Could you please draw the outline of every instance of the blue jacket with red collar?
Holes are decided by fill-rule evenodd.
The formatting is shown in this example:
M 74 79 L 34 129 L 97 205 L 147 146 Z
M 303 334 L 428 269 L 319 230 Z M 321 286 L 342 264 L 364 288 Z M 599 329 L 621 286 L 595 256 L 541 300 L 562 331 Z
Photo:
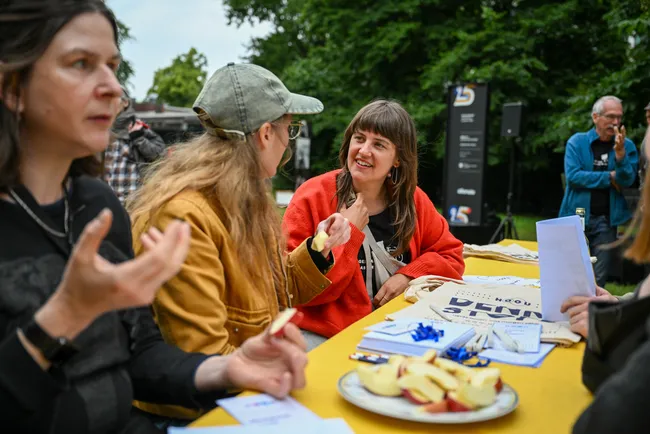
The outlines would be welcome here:
M 629 139 L 625 138 L 625 157 L 620 161 L 616 161 L 614 149 L 610 150 L 608 160 L 608 171 L 593 171 L 594 157 L 591 144 L 600 138 L 593 127 L 589 132 L 575 133 L 567 142 L 564 161 L 566 181 L 566 187 L 559 215 L 560 217 L 575 215 L 576 208 L 584 208 L 586 212 L 585 218 L 588 224 L 591 201 L 591 189 L 609 188 L 610 204 L 610 226 L 616 226 L 629 222 L 631 214 L 626 201 L 622 193 L 613 188 L 610 177 L 610 172 L 616 170 L 615 182 L 621 187 L 625 188 L 629 187 L 634 183 L 637 171 L 638 159 L 638 153 L 635 144 Z

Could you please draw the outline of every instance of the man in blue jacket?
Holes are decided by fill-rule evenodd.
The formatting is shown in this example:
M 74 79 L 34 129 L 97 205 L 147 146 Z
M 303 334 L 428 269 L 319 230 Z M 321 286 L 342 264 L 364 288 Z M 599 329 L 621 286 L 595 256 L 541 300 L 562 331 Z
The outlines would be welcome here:
M 638 152 L 633 142 L 625 137 L 626 131 L 622 124 L 623 110 L 621 100 L 614 96 L 604 96 L 597 100 L 592 109 L 593 128 L 587 132 L 574 134 L 567 142 L 564 162 L 565 166 L 566 188 L 560 211 L 560 217 L 576 214 L 576 208 L 585 208 L 586 233 L 592 254 L 598 258 L 594 270 L 598 286 L 605 287 L 610 260 L 610 251 L 599 248 L 616 240 L 617 226 L 624 224 L 631 219 L 631 213 L 622 192 L 623 188 L 629 187 L 634 183 L 637 171 L 638 159 Z

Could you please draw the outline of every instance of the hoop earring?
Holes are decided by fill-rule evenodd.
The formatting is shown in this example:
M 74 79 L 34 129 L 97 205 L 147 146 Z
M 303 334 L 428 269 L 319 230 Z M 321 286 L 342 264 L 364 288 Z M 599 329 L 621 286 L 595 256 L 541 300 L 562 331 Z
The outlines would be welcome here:
M 391 178 L 393 185 L 396 185 L 398 181 L 399 171 L 398 173 L 398 168 L 394 166 L 391 170 L 389 174 L 389 178 Z

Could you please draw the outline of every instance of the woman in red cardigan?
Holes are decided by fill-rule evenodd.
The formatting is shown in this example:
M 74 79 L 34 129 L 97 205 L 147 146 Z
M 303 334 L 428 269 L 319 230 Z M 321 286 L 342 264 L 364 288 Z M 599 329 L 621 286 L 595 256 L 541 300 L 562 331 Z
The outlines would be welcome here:
M 404 292 L 410 280 L 423 275 L 433 274 L 459 279 L 463 273 L 462 243 L 451 234 L 445 220 L 436 210 L 429 198 L 417 185 L 417 137 L 414 122 L 402 106 L 395 101 L 377 100 L 362 108 L 348 126 L 339 155 L 341 168 L 308 180 L 297 189 L 285 214 L 283 224 L 288 236 L 288 249 L 292 250 L 313 234 L 319 222 L 334 212 L 341 212 L 350 222 L 352 234 L 347 244 L 332 249 L 335 263 L 326 276 L 332 283 L 325 291 L 308 303 L 298 308 L 306 315 L 301 325 L 312 348 L 343 329 Z

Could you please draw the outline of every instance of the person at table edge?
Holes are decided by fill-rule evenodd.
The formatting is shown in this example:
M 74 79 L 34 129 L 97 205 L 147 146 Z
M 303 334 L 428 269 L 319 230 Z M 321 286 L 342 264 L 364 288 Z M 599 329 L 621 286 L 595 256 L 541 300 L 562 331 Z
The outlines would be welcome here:
M 296 249 L 304 239 L 312 234 L 323 217 L 338 211 L 349 220 L 352 231 L 349 242 L 333 250 L 335 263 L 325 276 L 333 282 L 328 288 L 309 302 L 297 307 L 306 315 L 301 325 L 305 332 L 311 349 L 320 343 L 404 292 L 410 280 L 419 276 L 432 274 L 460 279 L 464 270 L 462 243 L 451 234 L 446 220 L 438 213 L 430 199 L 417 185 L 418 162 L 416 129 L 412 118 L 400 104 L 394 101 L 376 100 L 362 108 L 347 127 L 339 154 L 340 169 L 309 179 L 297 189 L 284 215 L 283 226 L 288 238 L 288 250 Z M 383 254 L 389 256 L 388 261 L 398 269 L 386 282 L 378 282 L 377 266 L 383 264 L 367 256 L 376 257 L 376 251 L 371 249 L 369 235 L 385 248 Z

